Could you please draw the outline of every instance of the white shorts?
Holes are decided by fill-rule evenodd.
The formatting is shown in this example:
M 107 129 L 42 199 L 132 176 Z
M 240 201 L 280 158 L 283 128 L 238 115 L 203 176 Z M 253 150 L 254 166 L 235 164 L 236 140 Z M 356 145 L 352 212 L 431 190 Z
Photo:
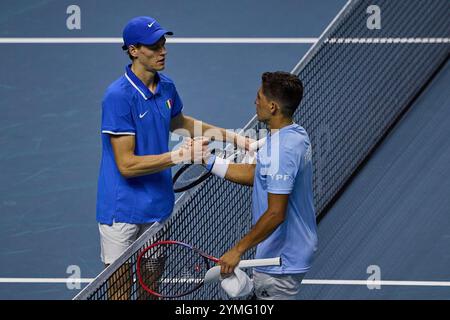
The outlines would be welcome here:
M 298 274 L 289 274 L 285 275 L 269 274 L 258 272 L 253 269 L 253 279 L 255 295 L 258 300 L 299 300 L 300 285 L 306 273 Z
M 112 226 L 104 224 L 99 224 L 101 251 L 101 259 L 103 263 L 107 265 L 112 263 L 137 239 L 148 229 L 155 223 L 143 224 L 131 224 L 114 222 Z

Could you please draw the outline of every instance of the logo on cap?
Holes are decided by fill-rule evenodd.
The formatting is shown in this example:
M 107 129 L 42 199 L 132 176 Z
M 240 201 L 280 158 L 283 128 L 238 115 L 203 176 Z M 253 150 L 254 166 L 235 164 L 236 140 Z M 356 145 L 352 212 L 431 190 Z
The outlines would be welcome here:
M 151 24 L 148 24 L 148 27 L 151 28 L 155 22 L 154 20 Z

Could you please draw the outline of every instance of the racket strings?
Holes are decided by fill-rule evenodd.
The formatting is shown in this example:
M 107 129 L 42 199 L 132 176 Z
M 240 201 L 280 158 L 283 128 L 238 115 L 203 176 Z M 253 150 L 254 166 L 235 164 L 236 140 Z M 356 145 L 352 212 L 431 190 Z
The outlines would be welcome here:
M 141 261 L 141 268 L 142 280 L 149 289 L 165 297 L 176 297 L 184 295 L 195 290 L 203 284 L 204 275 L 209 268 L 207 260 L 192 249 L 178 245 L 163 245 L 156 246 L 144 255 Z

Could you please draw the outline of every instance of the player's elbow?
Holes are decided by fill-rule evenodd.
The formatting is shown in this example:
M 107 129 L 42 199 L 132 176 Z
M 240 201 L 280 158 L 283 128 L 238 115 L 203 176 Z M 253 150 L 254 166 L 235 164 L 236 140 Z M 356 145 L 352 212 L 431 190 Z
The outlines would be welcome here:
M 123 161 L 118 161 L 117 166 L 118 169 L 121 175 L 126 179 L 136 177 L 136 174 L 134 170 L 133 169 L 133 162 L 130 160 L 121 160 Z
M 120 172 L 123 177 L 127 179 L 132 178 L 137 176 L 130 170 L 123 169 L 119 169 Z
M 130 178 L 134 177 L 133 171 L 125 167 L 121 166 L 118 167 L 120 173 L 123 177 L 127 179 Z

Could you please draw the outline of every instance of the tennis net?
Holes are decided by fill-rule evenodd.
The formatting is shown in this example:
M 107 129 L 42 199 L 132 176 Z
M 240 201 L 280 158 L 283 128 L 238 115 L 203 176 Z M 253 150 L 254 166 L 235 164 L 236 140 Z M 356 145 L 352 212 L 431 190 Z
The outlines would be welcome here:
M 404 113 L 426 84 L 448 58 L 450 46 L 449 40 L 450 26 L 450 0 L 409 0 L 352 0 L 347 3 L 291 73 L 299 75 L 305 86 L 303 101 L 294 119 L 309 132 L 313 146 L 314 184 L 315 207 L 318 214 L 322 214 L 374 148 Z M 171 239 L 189 243 L 212 255 L 220 256 L 251 228 L 251 189 L 212 177 L 201 185 L 184 193 L 177 200 L 171 218 L 163 224 L 154 225 L 140 238 L 116 261 L 75 297 L 75 299 L 146 298 L 136 280 L 136 261 L 140 251 L 155 241 Z M 227 299 L 217 284 L 210 284 L 186 297 L 188 299 Z M 371 29 L 366 25 L 373 5 L 381 9 L 381 29 Z M 254 117 L 244 129 L 255 129 L 258 125 Z M 250 252 L 243 258 L 250 258 L 254 252 Z

